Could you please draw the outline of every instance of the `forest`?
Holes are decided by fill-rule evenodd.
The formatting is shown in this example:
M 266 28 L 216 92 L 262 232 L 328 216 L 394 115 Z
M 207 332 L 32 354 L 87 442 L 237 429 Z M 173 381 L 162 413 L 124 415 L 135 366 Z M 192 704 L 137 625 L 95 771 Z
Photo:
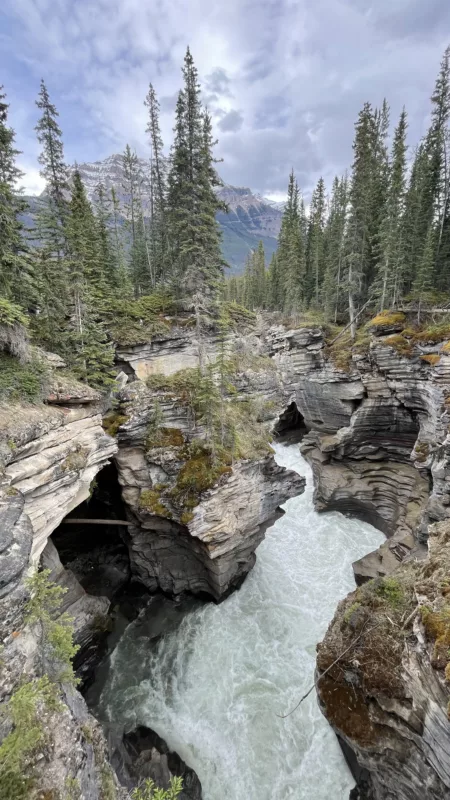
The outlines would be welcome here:
M 406 302 L 417 304 L 419 323 L 422 308 L 431 303 L 444 305 L 450 300 L 450 48 L 446 49 L 431 100 L 429 129 L 411 154 L 407 144 L 408 116 L 403 108 L 390 142 L 390 110 L 386 99 L 379 109 L 365 102 L 356 122 L 353 146 L 353 162 L 350 173 L 335 177 L 329 196 L 322 177 L 313 191 L 308 213 L 294 174 L 289 176 L 288 197 L 277 250 L 267 271 L 262 246 L 249 257 L 244 278 L 230 278 L 227 288 L 228 297 L 252 309 L 265 308 L 295 314 L 306 309 L 321 311 L 326 320 L 351 323 L 353 338 L 358 314 L 364 307 L 372 311 L 397 308 Z
M 199 77 L 189 48 L 185 56 L 169 157 L 165 156 L 159 121 L 159 102 L 151 83 L 145 101 L 148 113 L 147 131 L 151 148 L 150 209 L 144 211 L 140 188 L 142 180 L 137 156 L 127 144 L 123 155 L 124 181 L 121 192 L 98 185 L 94 207 L 89 202 L 78 170 L 69 175 L 58 114 L 43 80 L 36 103 L 40 114 L 35 130 L 41 150 L 39 160 L 46 185 L 31 227 L 25 223 L 26 203 L 21 191 L 14 130 L 9 126 L 7 95 L 0 90 L 0 340 L 3 378 L 0 385 L 11 380 L 18 363 L 25 358 L 24 340 L 61 355 L 75 377 L 104 389 L 113 381 L 114 343 L 159 333 L 164 312 L 180 304 L 192 311 L 200 342 L 203 328 L 221 316 L 222 300 L 250 309 L 280 311 L 294 319 L 307 310 L 319 313 L 324 320 L 349 326 L 353 339 L 361 312 L 400 308 L 406 303 L 415 304 L 419 323 L 422 310 L 434 304 L 445 306 L 450 299 L 450 46 L 445 52 L 432 96 L 428 131 L 412 153 L 407 146 L 408 116 L 404 108 L 391 136 L 390 110 L 386 99 L 379 109 L 366 102 L 356 120 L 351 171 L 335 178 L 329 195 L 321 177 L 307 207 L 292 170 L 289 177 L 288 194 L 277 250 L 267 268 L 262 244 L 250 254 L 244 276 L 227 278 L 216 212 L 225 210 L 215 191 L 221 184 L 214 156 L 215 140 L 210 116 L 202 104 Z

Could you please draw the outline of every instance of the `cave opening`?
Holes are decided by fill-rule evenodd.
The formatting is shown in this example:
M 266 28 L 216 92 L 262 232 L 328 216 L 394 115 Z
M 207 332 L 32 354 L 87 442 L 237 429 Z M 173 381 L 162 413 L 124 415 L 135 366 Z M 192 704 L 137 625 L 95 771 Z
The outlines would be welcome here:
M 131 573 L 128 549 L 128 529 L 126 524 L 115 524 L 115 520 L 126 523 L 125 506 L 123 502 L 115 463 L 110 463 L 101 469 L 93 482 L 91 496 L 70 512 L 51 536 L 51 540 L 57 551 L 62 565 L 72 572 L 85 591 L 92 596 L 103 596 L 112 600 L 123 587 L 129 582 Z
M 284 442 L 293 444 L 301 441 L 308 431 L 303 415 L 299 411 L 295 402 L 292 402 L 280 416 L 274 427 L 274 434 L 277 440 L 281 440 Z

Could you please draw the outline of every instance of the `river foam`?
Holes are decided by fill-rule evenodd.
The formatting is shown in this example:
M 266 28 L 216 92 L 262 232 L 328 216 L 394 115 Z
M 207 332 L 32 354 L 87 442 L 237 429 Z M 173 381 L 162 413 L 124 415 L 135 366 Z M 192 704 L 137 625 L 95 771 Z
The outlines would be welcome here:
M 287 720 L 277 717 L 293 708 L 313 682 L 316 643 L 321 639 L 340 599 L 354 587 L 351 563 L 379 545 L 384 537 L 368 524 L 348 519 L 338 513 L 319 515 L 313 510 L 311 470 L 298 451 L 298 445 L 285 446 L 275 445 L 277 462 L 308 477 L 305 494 L 287 501 L 284 515 L 267 532 L 265 541 L 258 548 L 256 565 L 240 590 L 220 605 L 206 604 L 193 609 L 170 631 L 151 646 L 139 619 L 128 626 L 110 659 L 109 670 L 97 712 L 116 724 L 144 724 L 156 730 L 197 773 L 202 783 L 204 800 L 346 800 L 354 784 L 334 735 L 319 710 L 314 692 Z

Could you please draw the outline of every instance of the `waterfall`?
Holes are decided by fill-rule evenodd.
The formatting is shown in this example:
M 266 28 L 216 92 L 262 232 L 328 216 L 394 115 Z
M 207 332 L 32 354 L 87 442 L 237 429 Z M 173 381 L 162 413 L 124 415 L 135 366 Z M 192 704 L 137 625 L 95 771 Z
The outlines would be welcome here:
M 295 446 L 275 445 L 277 463 L 307 476 L 306 493 L 285 503 L 285 514 L 267 532 L 265 541 L 258 548 L 256 565 L 240 590 L 220 605 L 197 603 L 177 621 L 175 613 L 165 634 L 150 642 L 141 617 L 127 627 L 110 659 L 107 677 L 96 712 L 99 716 L 132 727 L 140 723 L 155 729 L 197 773 L 202 783 L 204 800 L 345 800 L 354 784 L 333 733 L 319 710 L 314 692 L 293 714 L 282 720 L 277 716 L 291 710 L 313 682 L 316 643 L 322 638 L 339 600 L 354 588 L 351 563 L 380 544 L 384 536 L 367 524 L 346 518 L 338 513 L 318 514 L 313 510 L 311 470 Z

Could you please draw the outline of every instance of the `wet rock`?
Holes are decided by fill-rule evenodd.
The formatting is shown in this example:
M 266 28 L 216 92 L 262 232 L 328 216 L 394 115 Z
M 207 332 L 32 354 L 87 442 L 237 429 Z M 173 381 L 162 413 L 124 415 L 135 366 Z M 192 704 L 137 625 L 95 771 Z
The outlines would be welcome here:
M 113 756 L 113 760 L 117 765 L 118 772 L 124 784 L 131 788 L 146 778 L 151 778 L 159 788 L 168 789 L 171 776 L 181 777 L 183 782 L 183 789 L 180 795 L 180 800 L 202 800 L 202 789 L 200 781 L 196 774 L 181 758 L 176 752 L 170 750 L 166 742 L 153 731 L 145 726 L 139 726 L 134 730 L 123 735 L 123 748 Z

